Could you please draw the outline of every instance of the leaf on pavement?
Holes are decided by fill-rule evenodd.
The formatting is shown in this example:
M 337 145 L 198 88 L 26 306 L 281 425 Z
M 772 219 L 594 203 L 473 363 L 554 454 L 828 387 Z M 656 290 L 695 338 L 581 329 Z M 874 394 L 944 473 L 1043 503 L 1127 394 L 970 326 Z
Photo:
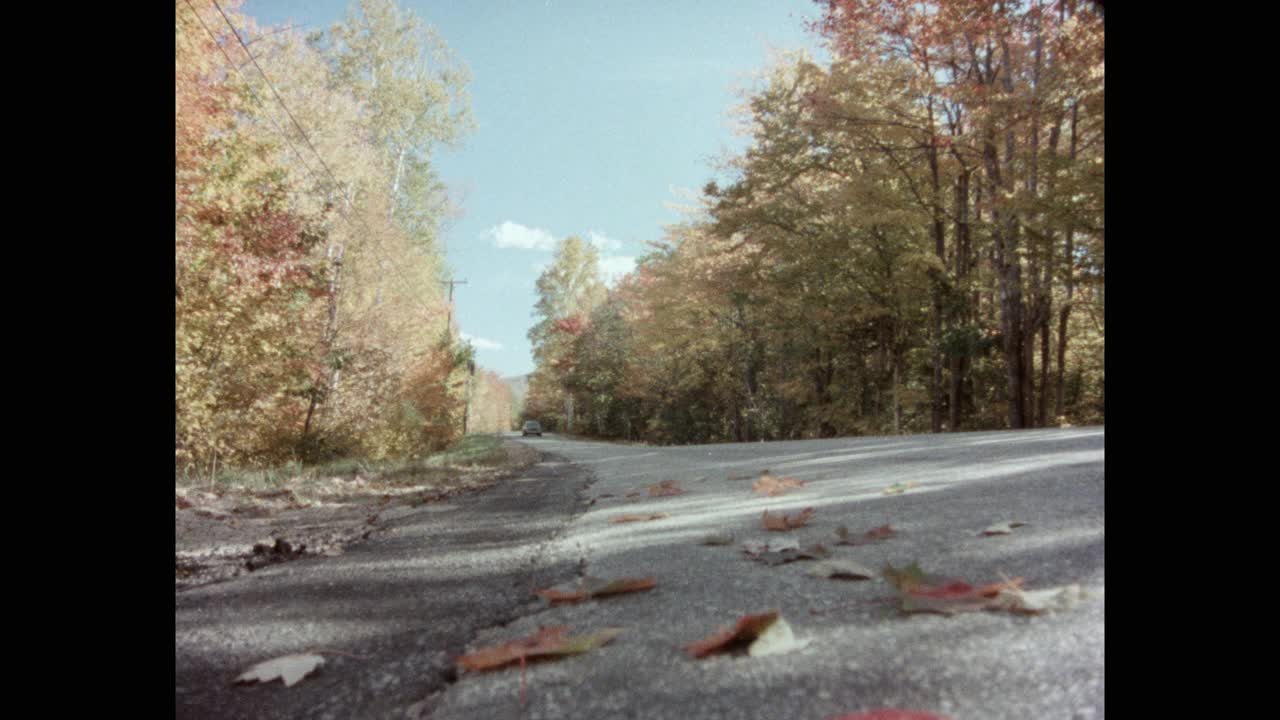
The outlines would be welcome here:
M 278 678 L 282 680 L 286 687 L 291 686 L 323 664 L 324 660 L 323 656 L 312 654 L 295 654 L 276 658 L 256 664 L 238 677 L 235 683 L 268 682 Z
M 754 540 L 744 541 L 742 544 L 743 551 L 753 556 L 757 556 L 768 551 L 783 551 L 792 550 L 797 551 L 801 548 L 798 540 L 793 538 L 778 538 L 776 539 Z
M 713 533 L 704 536 L 700 544 L 717 546 L 722 545 L 731 545 L 734 541 L 734 535 L 726 533 L 720 534 Z
M 927 575 L 914 563 L 900 570 L 887 565 L 884 574 L 886 580 L 897 589 L 903 611 L 910 613 L 919 612 L 931 612 L 949 615 L 961 612 L 971 612 L 989 609 L 999 609 L 992 606 L 993 600 L 1004 590 L 1017 590 L 1023 579 L 1018 578 L 976 587 L 962 580 L 939 581 Z
M 896 495 L 905 493 L 909 489 L 916 487 L 918 483 L 914 481 L 909 481 L 904 483 L 902 482 L 896 483 L 886 488 L 882 492 L 883 495 Z
M 544 598 L 553 604 L 578 602 L 586 599 L 588 595 L 584 588 L 578 587 L 570 589 L 565 589 L 561 587 L 554 587 L 534 591 L 534 594 Z
M 656 485 L 648 486 L 648 493 L 651 497 L 670 496 L 678 495 L 686 493 L 687 491 L 678 487 L 673 480 L 664 480 Z
M 794 547 L 796 548 L 769 549 L 753 555 L 753 559 L 764 564 L 774 566 L 801 560 L 819 560 L 831 556 L 831 551 L 821 544 L 815 544 L 804 548 Z
M 580 602 L 589 598 L 593 599 L 632 592 L 648 590 L 656 587 L 656 580 L 652 578 L 623 578 L 611 581 L 588 577 L 578 582 L 535 591 L 534 594 L 549 600 L 552 604 Z
M 783 494 L 790 489 L 802 487 L 805 485 L 805 481 L 790 477 L 778 478 L 769 474 L 763 474 L 753 485 L 753 490 L 757 493 L 766 495 L 771 497 Z
M 831 559 L 816 563 L 806 570 L 806 574 L 812 575 L 817 577 L 860 580 L 874 578 L 877 573 L 853 561 L 841 559 Z
M 631 514 L 615 516 L 608 521 L 615 524 L 633 522 L 641 522 L 662 519 L 670 516 L 666 513 L 656 513 L 649 515 L 631 515 Z
M 589 594 L 593 598 L 598 598 L 627 593 L 650 590 L 656 587 L 656 580 L 652 578 L 623 578 L 606 582 L 601 585 L 593 587 Z
M 589 634 L 572 637 L 567 637 L 568 628 L 563 626 L 541 627 L 534 635 L 497 646 L 481 649 L 458 658 L 457 663 L 468 672 L 493 669 L 530 659 L 565 656 L 584 653 L 608 643 L 621 633 L 621 629 L 608 628 Z
M 1085 595 L 1077 583 L 1063 587 L 1032 591 L 1026 591 L 1016 587 L 1002 587 L 995 597 L 989 603 L 989 609 L 1031 614 L 1037 614 L 1048 611 L 1069 609 L 1076 606 Z
M 1027 523 L 1018 521 L 1008 521 L 1000 523 L 994 524 L 984 529 L 980 534 L 984 536 L 989 536 L 1003 534 L 1010 534 L 1013 528 L 1027 525 Z
M 951 720 L 946 716 L 925 711 L 896 709 L 878 709 L 866 712 L 844 715 L 833 718 L 830 720 Z
M 753 657 L 761 657 L 788 653 L 802 648 L 808 645 L 808 641 L 802 641 L 795 638 L 793 631 L 785 619 L 779 616 L 776 621 L 763 630 L 748 648 L 748 656 Z
M 835 544 L 854 546 L 876 542 L 895 536 L 896 532 L 890 525 L 886 524 L 869 530 L 858 536 L 852 536 L 847 527 L 843 525 L 837 528 L 836 533 L 839 539 Z
M 702 658 L 711 654 L 739 650 L 745 646 L 749 655 L 758 656 L 784 653 L 803 647 L 807 642 L 798 642 L 776 609 L 765 613 L 741 616 L 733 627 L 718 631 L 701 640 L 686 646 L 686 651 L 695 658 Z M 780 622 L 782 627 L 774 629 Z
M 785 531 L 803 526 L 811 519 L 814 514 L 814 509 L 810 507 L 794 515 L 786 515 L 780 514 L 771 516 L 769 512 L 765 510 L 762 517 L 762 521 L 765 528 L 772 531 Z

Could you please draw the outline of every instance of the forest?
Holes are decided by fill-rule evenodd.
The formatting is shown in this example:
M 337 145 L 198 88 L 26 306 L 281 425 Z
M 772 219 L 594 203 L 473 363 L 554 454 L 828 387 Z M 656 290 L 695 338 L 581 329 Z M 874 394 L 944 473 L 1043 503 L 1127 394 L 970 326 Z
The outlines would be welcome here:
M 178 477 L 214 477 L 220 467 L 264 467 L 286 463 L 316 463 L 339 457 L 402 458 L 443 448 L 466 432 L 508 430 L 514 410 L 510 391 L 494 373 L 475 366 L 474 350 L 462 340 L 445 292 L 441 229 L 457 208 L 431 165 L 434 150 L 460 142 L 474 126 L 467 96 L 468 71 L 430 27 L 389 0 L 364 0 L 328 30 L 259 29 L 252 18 L 237 12 L 238 0 L 176 0 L 175 9 L 175 459 Z
M 572 434 L 670 444 L 1101 424 L 1105 419 L 1104 17 L 1100 5 L 1069 0 L 1016 2 L 872 0 L 821 0 L 821 17 L 809 27 L 824 40 L 832 60 L 821 64 L 796 52 L 768 66 L 741 108 L 750 145 L 730 160 L 629 275 L 610 289 L 601 280 L 596 249 L 575 236 L 561 240 L 555 259 L 538 280 L 537 323 L 529 332 L 536 362 L 523 415 Z
M 803 52 L 780 53 L 743 97 L 738 113 L 747 149 L 706 170 L 709 180 L 630 273 L 611 287 L 603 281 L 596 247 L 576 236 L 566 237 L 538 279 L 531 340 L 535 364 L 522 409 L 498 374 L 479 366 L 453 315 L 442 236 L 460 209 L 433 167 L 433 152 L 462 143 L 475 127 L 468 98 L 469 71 L 431 27 L 392 0 L 362 0 L 328 29 L 259 28 L 235 0 L 175 0 L 175 460 L 178 477 L 214 477 L 219 468 L 411 457 L 445 448 L 467 433 L 509 430 L 516 419 L 537 419 L 551 432 L 666 444 L 1047 427 L 1105 422 L 1105 72 L 1102 9 L 1089 1 L 821 0 L 811 30 L 831 59 L 819 62 Z

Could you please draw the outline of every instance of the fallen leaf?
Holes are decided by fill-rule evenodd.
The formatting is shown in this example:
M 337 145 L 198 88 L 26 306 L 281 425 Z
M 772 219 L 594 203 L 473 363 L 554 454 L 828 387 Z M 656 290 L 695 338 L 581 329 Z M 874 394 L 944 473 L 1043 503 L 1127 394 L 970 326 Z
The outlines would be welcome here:
M 553 604 L 560 603 L 568 603 L 577 602 L 586 599 L 588 596 L 587 592 L 581 588 L 572 589 L 546 588 L 547 589 L 535 590 L 534 594 L 544 598 Z
M 835 544 L 840 545 L 856 546 L 876 542 L 895 536 L 896 532 L 889 524 L 870 529 L 859 536 L 852 536 L 846 526 L 837 527 L 836 533 L 839 539 Z
M 766 509 L 763 514 L 762 519 L 765 528 L 772 531 L 784 531 L 803 526 L 811 519 L 814 514 L 814 509 L 810 507 L 794 515 L 784 515 L 780 514 L 771 516 Z
M 818 577 L 845 579 L 870 579 L 875 577 L 875 572 L 853 561 L 841 559 L 825 560 L 814 564 L 806 570 L 806 574 Z
M 610 518 L 609 523 L 615 523 L 640 522 L 661 519 L 669 517 L 668 513 L 655 513 L 650 515 L 621 515 Z
M 802 648 L 808 645 L 808 641 L 797 640 L 791 628 L 784 618 L 779 616 L 775 621 L 763 630 L 748 648 L 748 656 L 753 657 L 761 657 L 788 653 Z
M 282 680 L 286 687 L 291 686 L 323 664 L 324 660 L 323 656 L 312 654 L 295 654 L 276 658 L 256 664 L 238 677 L 235 683 L 268 682 L 278 678 Z
M 535 591 L 534 594 L 549 600 L 552 604 L 577 602 L 590 598 L 597 598 L 626 593 L 647 590 L 656 587 L 656 580 L 652 578 L 623 578 L 610 581 L 597 578 L 587 577 L 575 583 L 571 583 Z
M 1026 525 L 1028 523 L 1017 521 L 1008 521 L 1000 523 L 994 524 L 984 529 L 980 534 L 984 536 L 989 536 L 1001 534 L 1010 534 L 1014 528 Z
M 620 633 L 622 629 L 608 628 L 590 634 L 566 638 L 567 626 L 542 627 L 534 635 L 497 646 L 481 649 L 458 658 L 457 663 L 468 672 L 493 669 L 529 659 L 564 656 L 584 653 L 608 643 Z
M 765 613 L 742 616 L 732 628 L 721 630 L 699 641 L 687 645 L 685 649 L 695 658 L 701 658 L 713 653 L 729 651 L 753 642 L 765 631 L 781 617 L 777 609 Z
M 743 542 L 742 547 L 743 551 L 751 555 L 758 555 L 770 551 L 780 551 L 793 550 L 797 551 L 801 548 L 798 540 L 794 538 L 778 538 L 776 539 L 752 540 Z
M 907 490 L 917 486 L 916 481 L 909 481 L 904 483 L 896 483 L 886 488 L 882 492 L 883 495 L 895 495 L 905 493 Z
M 770 496 L 776 496 L 785 493 L 787 490 L 804 486 L 805 482 L 792 477 L 788 477 L 778 478 L 768 474 L 764 474 L 753 485 L 753 490 L 758 493 Z
M 656 587 L 656 580 L 652 578 L 621 578 L 606 583 L 591 590 L 590 594 L 591 598 L 597 598 L 633 592 L 649 590 Z
M 993 600 L 1002 590 L 1018 588 L 1023 579 L 1018 578 L 976 587 L 962 580 L 939 581 L 927 575 L 914 563 L 900 570 L 887 565 L 883 573 L 887 581 L 897 589 L 904 612 L 932 612 L 949 615 L 961 612 L 973 612 L 990 608 Z
M 757 561 L 773 566 L 801 560 L 817 560 L 829 557 L 832 553 L 826 547 L 820 544 L 815 544 L 802 549 L 798 548 L 769 549 L 752 557 Z
M 657 587 L 659 581 L 652 578 L 623 578 L 615 580 L 604 580 L 597 578 L 583 578 L 579 583 L 558 585 L 558 587 L 541 589 L 533 592 L 536 596 L 547 598 L 552 604 L 583 601 L 587 598 L 607 597 L 623 593 L 645 591 Z
M 1084 595 L 1079 585 L 1073 584 L 1064 587 L 1033 591 L 1025 591 L 1017 587 L 1003 587 L 989 603 L 989 609 L 1032 614 L 1036 614 L 1048 611 L 1070 609 L 1078 604 Z
M 950 720 L 949 717 L 925 711 L 896 709 L 879 709 L 871 711 L 839 716 L 830 720 Z
M 731 534 L 708 534 L 703 537 L 700 544 L 717 546 L 722 545 L 731 545 L 734 541 L 734 536 Z
M 677 487 L 674 480 L 665 480 L 655 485 L 648 486 L 648 493 L 651 497 L 670 496 L 683 494 L 689 491 Z

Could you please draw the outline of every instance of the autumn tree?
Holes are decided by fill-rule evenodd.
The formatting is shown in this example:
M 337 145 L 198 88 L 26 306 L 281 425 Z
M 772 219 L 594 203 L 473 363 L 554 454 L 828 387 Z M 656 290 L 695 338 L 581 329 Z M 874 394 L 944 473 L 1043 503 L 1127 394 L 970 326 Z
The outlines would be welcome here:
M 447 308 L 439 282 L 445 267 L 433 235 L 447 212 L 447 198 L 428 170 L 433 146 L 457 141 L 469 126 L 464 89 L 466 74 L 426 25 L 389 2 L 367 3 L 344 24 L 305 40 L 292 30 L 262 32 L 231 3 L 222 3 L 225 14 L 206 0 L 180 0 L 176 5 L 176 351 L 177 459 L 180 467 L 212 468 L 217 463 L 259 464 L 356 454 L 377 458 L 437 447 L 460 435 L 465 406 L 466 351 L 446 331 Z

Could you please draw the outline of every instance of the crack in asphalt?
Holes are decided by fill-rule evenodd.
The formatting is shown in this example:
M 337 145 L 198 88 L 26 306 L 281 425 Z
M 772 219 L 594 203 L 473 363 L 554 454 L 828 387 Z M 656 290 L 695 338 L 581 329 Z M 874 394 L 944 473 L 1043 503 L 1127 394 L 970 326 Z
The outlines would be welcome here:
M 462 679 L 455 659 L 484 636 L 548 609 L 532 591 L 570 580 L 582 571 L 584 559 L 565 539 L 572 524 L 585 511 L 584 498 L 596 478 L 583 468 L 543 452 L 541 460 L 520 473 L 457 502 L 450 512 L 417 513 L 396 518 L 337 558 L 306 558 L 271 565 L 248 575 L 175 594 L 175 717 L 296 718 L 397 717 L 427 717 L 445 693 Z M 233 686 L 230 681 L 254 662 L 319 646 L 342 650 L 313 677 L 287 689 L 277 682 Z M 345 656 L 368 656 L 358 662 Z
M 540 544 L 529 561 L 530 573 L 546 563 L 548 552 L 563 540 L 572 525 L 590 506 L 585 496 L 598 479 L 589 469 L 566 463 L 585 474 L 587 478 L 578 489 L 575 506 L 570 514 L 551 536 Z M 464 654 L 467 648 L 488 634 L 501 632 L 517 622 L 547 613 L 552 607 L 540 601 L 532 601 L 516 607 L 497 622 L 475 628 L 468 638 L 447 648 L 448 658 L 455 659 Z M 429 720 L 445 696 L 462 678 L 454 661 L 438 674 L 439 687 L 420 700 L 407 707 L 404 715 L 411 720 Z M 585 552 L 579 556 L 576 565 L 576 576 L 580 580 L 586 577 L 587 559 Z M 532 586 L 539 583 L 529 583 L 529 595 L 539 588 Z M 546 461 L 549 455 L 544 452 L 540 463 Z M 518 587 L 524 581 L 518 580 L 512 584 Z

